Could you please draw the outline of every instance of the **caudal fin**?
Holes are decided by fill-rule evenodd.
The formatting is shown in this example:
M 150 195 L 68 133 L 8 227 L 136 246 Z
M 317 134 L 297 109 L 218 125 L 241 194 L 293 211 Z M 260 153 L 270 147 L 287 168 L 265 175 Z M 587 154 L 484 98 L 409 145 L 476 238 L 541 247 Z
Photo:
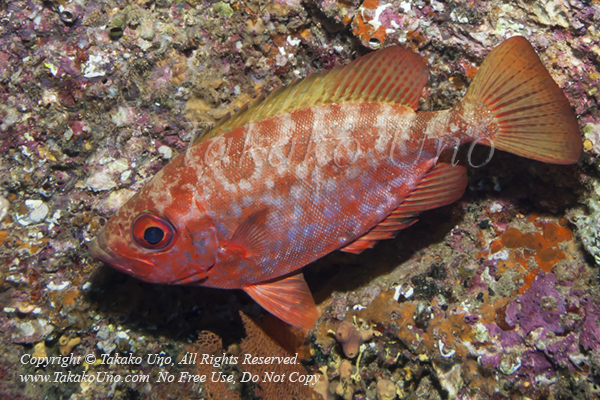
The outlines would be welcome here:
M 499 132 L 492 140 L 495 147 L 521 156 L 545 162 L 560 164 L 569 164 L 578 162 L 582 152 L 582 143 L 578 125 L 573 111 L 566 97 L 545 68 L 530 43 L 524 37 L 512 37 L 496 47 L 484 61 L 467 92 L 462 104 L 484 104 L 494 117 L 499 127 Z

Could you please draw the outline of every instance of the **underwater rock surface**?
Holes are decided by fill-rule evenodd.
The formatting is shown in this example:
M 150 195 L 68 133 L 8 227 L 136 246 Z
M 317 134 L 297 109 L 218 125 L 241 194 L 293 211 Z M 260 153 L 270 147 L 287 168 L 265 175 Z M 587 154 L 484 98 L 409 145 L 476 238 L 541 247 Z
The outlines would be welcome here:
M 266 398 L 383 399 L 406 398 L 596 398 L 600 392 L 600 174 L 598 156 L 600 149 L 600 1 L 535 1 L 336 1 L 332 0 L 222 1 L 8 1 L 0 5 L 0 366 L 0 397 L 23 399 L 247 399 Z M 358 256 L 336 252 L 304 269 L 322 316 L 310 332 L 294 330 L 267 314 L 241 292 L 200 288 L 151 285 L 116 272 L 89 256 L 86 245 L 118 207 L 210 124 L 277 87 L 383 47 L 399 44 L 422 55 L 432 72 L 419 106 L 422 111 L 451 108 L 464 94 L 484 57 L 501 41 L 516 34 L 527 37 L 577 113 L 586 154 L 577 166 L 549 165 L 498 152 L 482 168 L 470 168 L 468 191 L 458 203 L 422 214 L 417 224 Z M 262 382 L 265 373 L 320 377 L 315 387 L 294 382 Z M 240 364 L 247 354 L 259 357 L 295 357 L 299 364 L 266 365 Z M 215 357 L 237 357 L 240 363 L 223 362 L 191 363 L 190 353 Z M 47 363 L 35 361 L 71 354 L 81 362 Z M 473 159 L 484 165 L 489 150 L 475 149 Z M 242 382 L 247 373 L 261 376 L 260 382 Z M 73 376 L 94 375 L 94 382 L 72 380 Z M 231 381 L 210 381 L 214 374 L 233 377 Z M 186 378 L 208 374 L 208 383 Z

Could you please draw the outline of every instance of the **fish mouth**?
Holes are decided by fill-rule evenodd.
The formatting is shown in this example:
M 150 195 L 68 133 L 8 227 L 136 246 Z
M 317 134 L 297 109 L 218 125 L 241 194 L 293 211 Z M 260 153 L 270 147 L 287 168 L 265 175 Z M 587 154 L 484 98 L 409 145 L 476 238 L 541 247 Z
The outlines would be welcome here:
M 207 273 L 203 271 L 193 271 L 190 275 L 180 278 L 174 280 L 167 283 L 167 284 L 172 285 L 197 285 L 204 281 L 208 278 Z
M 104 262 L 119 270 L 129 273 L 132 273 L 129 269 L 124 267 L 112 254 L 104 250 L 105 245 L 104 244 L 103 235 L 100 234 L 88 244 L 88 249 L 91 256 Z

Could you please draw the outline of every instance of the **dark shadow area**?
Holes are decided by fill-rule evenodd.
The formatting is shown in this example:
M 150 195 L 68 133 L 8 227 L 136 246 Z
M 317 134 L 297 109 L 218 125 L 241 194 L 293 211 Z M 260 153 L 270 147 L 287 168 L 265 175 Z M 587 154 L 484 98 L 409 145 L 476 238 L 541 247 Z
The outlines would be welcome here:
M 255 306 L 251 299 L 239 290 L 225 290 L 197 287 L 160 285 L 143 282 L 113 269 L 107 265 L 96 270 L 91 280 L 92 286 L 88 296 L 91 304 L 99 313 L 104 314 L 104 320 L 131 329 L 136 329 L 139 333 L 155 336 L 159 334 L 179 341 L 196 340 L 200 331 L 209 330 L 222 337 L 225 348 L 231 342 L 239 341 L 245 334 L 238 312 L 242 309 L 247 313 L 253 313 Z M 118 349 L 124 351 L 129 349 Z

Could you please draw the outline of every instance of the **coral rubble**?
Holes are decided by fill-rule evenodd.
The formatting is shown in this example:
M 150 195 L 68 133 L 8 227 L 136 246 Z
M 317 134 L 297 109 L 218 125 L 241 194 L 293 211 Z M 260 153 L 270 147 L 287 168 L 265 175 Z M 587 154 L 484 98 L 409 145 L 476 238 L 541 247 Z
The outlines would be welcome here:
M 7 0 L 0 5 L 0 315 L 0 397 L 24 399 L 60 398 L 81 399 L 271 398 L 378 399 L 411 398 L 595 398 L 600 391 L 600 167 L 600 69 L 600 1 L 343 0 L 207 1 Z M 577 112 L 586 156 L 577 166 L 551 166 L 497 152 L 487 165 L 469 170 L 469 189 L 458 203 L 423 214 L 419 223 L 358 256 L 336 252 L 306 268 L 306 279 L 316 295 L 322 315 L 313 331 L 302 332 L 285 327 L 260 311 L 247 296 L 231 291 L 149 285 L 109 269 L 89 256 L 86 245 L 119 206 L 211 124 L 278 87 L 318 71 L 339 65 L 377 48 L 400 45 L 419 53 L 430 67 L 430 79 L 420 103 L 421 111 L 450 108 L 462 97 L 485 55 L 496 45 L 513 34 L 526 36 Z M 214 356 L 295 356 L 299 363 L 269 368 L 264 365 L 193 365 L 187 361 L 193 352 Z M 241 383 L 244 372 L 261 376 L 268 373 L 319 376 L 318 385 Z M 92 362 L 40 364 L 39 359 L 93 355 Z M 93 383 L 66 379 L 74 374 L 99 376 Z M 215 373 L 224 380 L 201 382 L 194 377 Z M 478 148 L 468 158 L 486 160 L 487 152 Z M 186 377 L 182 382 L 168 383 L 169 376 Z M 116 376 L 134 378 L 115 382 Z

